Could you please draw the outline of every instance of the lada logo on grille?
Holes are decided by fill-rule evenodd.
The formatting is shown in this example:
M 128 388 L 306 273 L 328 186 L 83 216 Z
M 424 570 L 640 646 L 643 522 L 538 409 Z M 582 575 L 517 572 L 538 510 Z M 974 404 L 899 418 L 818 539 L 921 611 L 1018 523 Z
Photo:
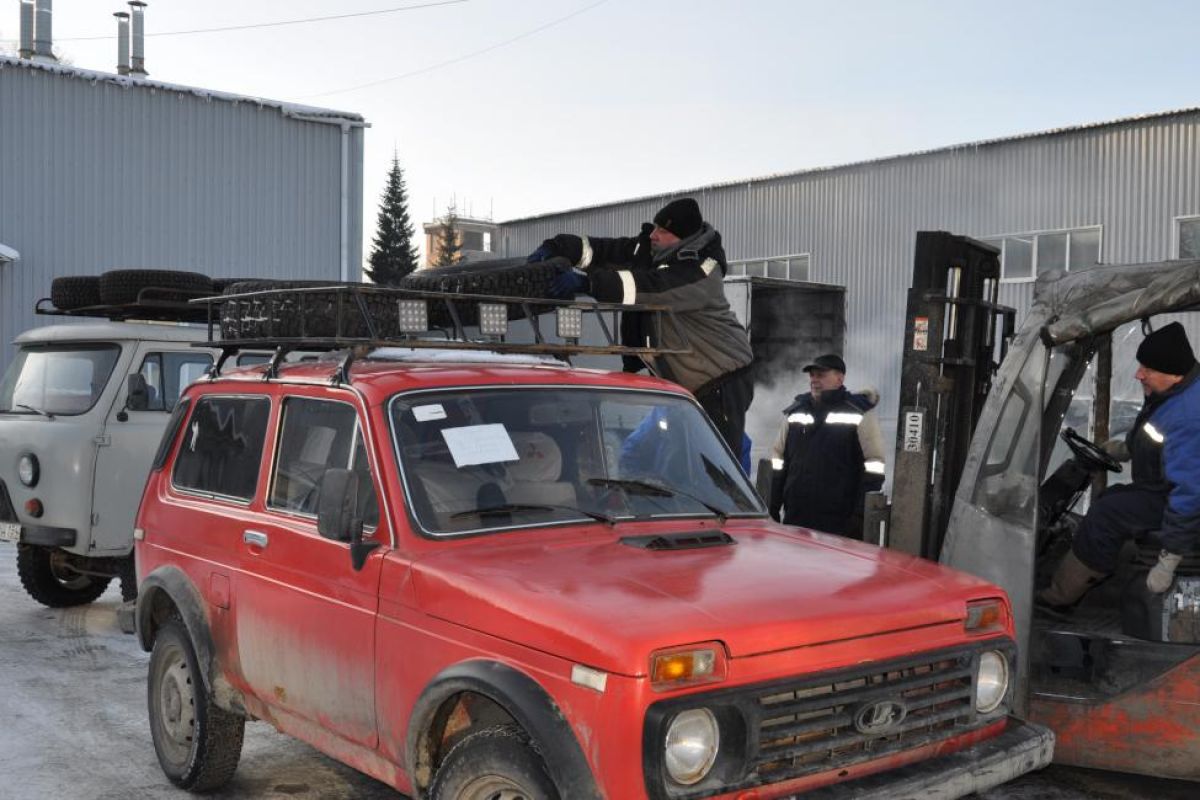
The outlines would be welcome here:
M 907 708 L 903 702 L 891 700 L 885 700 L 861 706 L 856 713 L 854 719 L 854 724 L 857 730 L 865 735 L 874 736 L 885 735 L 900 725 L 907 715 Z

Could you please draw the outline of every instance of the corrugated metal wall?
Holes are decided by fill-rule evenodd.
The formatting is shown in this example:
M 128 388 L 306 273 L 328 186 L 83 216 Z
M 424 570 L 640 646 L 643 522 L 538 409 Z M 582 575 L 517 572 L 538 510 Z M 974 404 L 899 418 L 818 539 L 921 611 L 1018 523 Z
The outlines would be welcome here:
M 1111 264 L 1167 259 L 1171 256 L 1175 216 L 1200 213 L 1200 111 L 1187 112 L 1002 141 L 679 193 L 697 196 L 706 217 L 721 231 L 729 259 L 757 258 L 792 253 L 811 253 L 811 280 L 847 286 L 847 384 L 854 388 L 873 384 L 881 389 L 880 413 L 888 436 L 894 432 L 906 298 L 917 230 L 946 230 L 975 237 L 1102 225 L 1102 261 Z M 631 236 L 670 197 L 663 196 L 502 224 L 499 236 L 503 255 L 531 252 L 541 240 L 560 232 Z M 1003 285 L 1001 301 L 1025 309 L 1033 296 L 1031 283 L 1009 283 Z M 802 375 L 796 375 L 796 392 L 808 389 Z M 778 409 L 761 409 L 757 401 L 752 413 L 778 413 Z
M 24 66 L 0 59 L 0 242 L 20 251 L 21 261 L 0 268 L 0 370 L 11 359 L 13 337 L 29 327 L 63 320 L 32 314 L 33 302 L 48 295 L 53 276 L 93 274 L 115 267 L 180 268 L 222 277 L 255 276 L 337 279 L 340 275 L 342 131 L 339 125 L 289 119 L 279 108 L 146 86 L 134 86 Z M 362 127 L 350 130 L 349 254 L 352 276 L 359 273 L 362 243 Z

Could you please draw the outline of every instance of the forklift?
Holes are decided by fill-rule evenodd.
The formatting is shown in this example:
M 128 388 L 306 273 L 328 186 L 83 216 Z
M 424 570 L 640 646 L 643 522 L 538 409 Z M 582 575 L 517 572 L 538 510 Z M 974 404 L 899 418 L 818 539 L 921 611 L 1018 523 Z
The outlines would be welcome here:
M 1161 547 L 1152 531 L 1134 531 L 1115 574 L 1090 592 L 1070 614 L 1034 612 L 1034 593 L 1046 584 L 1092 499 L 1110 483 L 1129 480 L 1127 472 L 1100 444 L 1129 430 L 1142 403 L 1133 353 L 1146 332 L 1181 320 L 1193 343 L 1200 344 L 1200 260 L 1100 266 L 1082 271 L 1049 273 L 1036 279 L 1032 307 L 1014 332 L 1015 310 L 999 304 L 999 252 L 987 244 L 940 231 L 918 234 L 912 286 L 908 297 L 892 503 L 879 495 L 867 497 L 866 529 L 882 532 L 886 545 L 969 572 L 1003 586 L 1012 601 L 1021 656 L 1016 712 L 1055 730 L 1056 762 L 1175 779 L 1200 780 L 1200 553 L 1186 554 L 1169 591 L 1159 596 L 1147 591 L 1144 580 Z

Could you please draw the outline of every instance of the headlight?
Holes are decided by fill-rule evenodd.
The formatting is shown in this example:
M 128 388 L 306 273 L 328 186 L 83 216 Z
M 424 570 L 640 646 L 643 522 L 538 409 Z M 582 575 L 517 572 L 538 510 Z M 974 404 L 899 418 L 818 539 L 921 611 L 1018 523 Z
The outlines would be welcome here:
M 18 463 L 18 478 L 24 486 L 31 488 L 35 487 L 38 482 L 40 474 L 40 469 L 38 460 L 34 454 L 27 453 L 20 456 Z
M 692 785 L 703 779 L 713 767 L 719 748 L 719 730 L 715 717 L 706 709 L 692 709 L 681 713 L 670 723 L 665 740 L 665 763 L 671 779 L 682 785 Z
M 1002 702 L 1007 692 L 1009 684 L 1009 670 L 1007 660 L 1003 654 L 997 651 L 985 651 L 980 657 L 976 682 L 975 705 L 978 713 L 988 713 L 996 709 Z

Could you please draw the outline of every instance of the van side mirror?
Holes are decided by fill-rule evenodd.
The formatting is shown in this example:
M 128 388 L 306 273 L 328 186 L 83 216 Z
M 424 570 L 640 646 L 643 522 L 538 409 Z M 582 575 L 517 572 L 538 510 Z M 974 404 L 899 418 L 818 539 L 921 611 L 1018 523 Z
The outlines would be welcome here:
M 149 390 L 144 375 L 135 372 L 127 377 L 127 395 L 125 408 L 132 411 L 143 411 L 149 408 Z
M 325 538 L 349 543 L 352 565 L 355 571 L 360 571 L 365 564 L 367 556 L 380 545 L 377 541 L 363 541 L 363 520 L 358 515 L 359 474 L 349 469 L 333 468 L 326 470 L 321 480 L 317 508 L 319 534 Z

